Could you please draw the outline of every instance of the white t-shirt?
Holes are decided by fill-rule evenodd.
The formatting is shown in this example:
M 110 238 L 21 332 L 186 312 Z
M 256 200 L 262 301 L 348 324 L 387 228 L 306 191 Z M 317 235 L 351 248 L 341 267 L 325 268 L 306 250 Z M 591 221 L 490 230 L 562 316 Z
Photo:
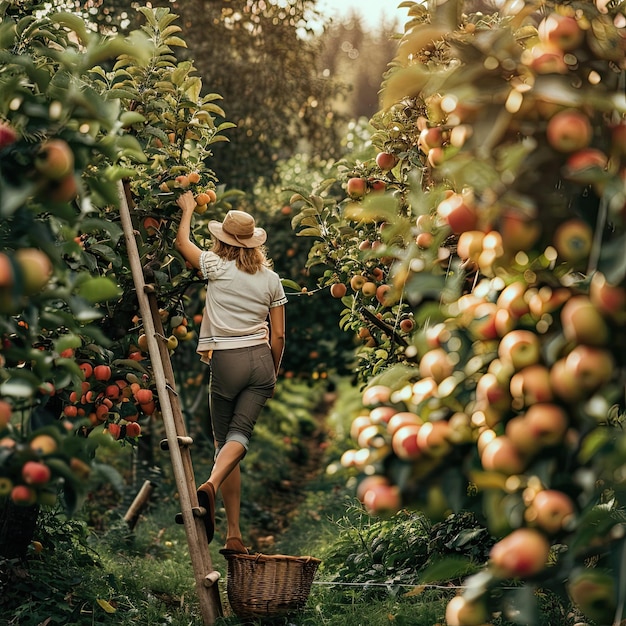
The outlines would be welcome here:
M 211 251 L 202 251 L 200 258 L 200 268 L 203 278 L 208 280 L 204 314 L 201 324 L 197 351 L 203 361 L 208 361 L 208 351 L 245 347 L 267 343 L 269 339 L 269 327 L 267 319 L 270 308 L 283 305 L 288 301 L 277 273 L 265 267 L 253 274 L 246 273 L 236 268 L 236 262 L 223 259 Z

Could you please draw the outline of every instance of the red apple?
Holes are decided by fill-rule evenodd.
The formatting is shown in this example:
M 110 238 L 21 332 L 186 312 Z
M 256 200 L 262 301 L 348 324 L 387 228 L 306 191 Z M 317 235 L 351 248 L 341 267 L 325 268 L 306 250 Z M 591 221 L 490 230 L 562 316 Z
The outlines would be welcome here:
M 604 314 L 617 317 L 623 319 L 626 309 L 626 288 L 610 284 L 602 272 L 595 272 L 590 283 L 589 298 L 593 305 Z
M 392 436 L 392 448 L 397 457 L 404 460 L 415 460 L 421 456 L 422 452 L 417 442 L 417 435 L 421 426 L 416 424 L 407 424 L 398 428 Z
M 11 419 L 12 413 L 12 408 L 11 404 L 4 400 L 0 400 L 0 431 L 4 430 L 9 423 Z
M 495 574 L 503 578 L 524 578 L 538 574 L 545 568 L 550 550 L 550 544 L 545 536 L 537 530 L 529 528 L 518 528 L 495 544 L 490 551 L 490 562 Z
M 482 407 L 490 406 L 500 410 L 507 409 L 511 403 L 511 397 L 508 386 L 500 382 L 494 373 L 487 372 L 478 379 L 476 387 L 476 400 L 478 405 Z
M 504 288 L 500 293 L 497 299 L 496 303 L 499 308 L 507 310 L 512 315 L 518 318 L 529 312 L 529 306 L 526 298 L 527 286 L 523 281 L 515 281 Z
M 354 177 L 347 180 L 346 189 L 348 195 L 352 198 L 360 198 L 364 196 L 367 188 L 367 183 L 366 179 L 358 177 Z
M 398 160 L 395 154 L 387 152 L 379 152 L 376 157 L 376 164 L 381 170 L 386 171 L 393 169 L 396 164 Z
M 575 152 L 568 158 L 563 170 L 563 174 L 566 179 L 585 184 L 595 182 L 597 178 L 597 170 L 604 170 L 608 162 L 608 158 L 606 154 L 600 150 L 588 147 Z
M 11 499 L 16 505 L 25 506 L 35 505 L 37 498 L 36 491 L 31 487 L 24 485 L 15 485 L 11 491 L 10 495 Z
M 528 300 L 530 313 L 534 317 L 539 319 L 544 315 L 552 313 L 568 300 L 571 296 L 570 291 L 566 288 L 559 288 L 555 290 L 548 286 L 544 286 L 537 290 L 530 293 Z
M 432 148 L 439 148 L 443 146 L 443 137 L 442 128 L 435 126 L 437 127 L 426 128 L 421 131 L 418 140 L 418 146 L 426 155 Z
M 588 117 L 580 111 L 576 109 L 566 109 L 555 114 L 549 121 L 546 130 L 548 143 L 557 151 L 566 153 L 578 151 L 589 145 L 592 135 L 592 128 Z
M 485 470 L 499 472 L 506 475 L 515 475 L 520 474 L 525 470 L 527 463 L 525 458 L 512 440 L 508 436 L 500 435 L 488 441 L 484 446 L 480 455 L 481 464 Z
M 420 427 L 417 433 L 417 444 L 424 454 L 435 457 L 441 456 L 445 454 L 450 450 L 451 446 L 449 439 L 450 429 L 448 422 L 445 419 L 440 421 L 426 422 Z
M 387 424 L 392 417 L 397 413 L 397 409 L 390 406 L 381 406 L 374 408 L 370 411 L 369 416 L 371 423 L 375 425 L 378 424 Z
M 419 367 L 420 378 L 426 378 L 430 377 L 439 383 L 446 378 L 451 375 L 454 370 L 454 365 L 450 358 L 449 354 L 442 348 L 436 348 L 425 353 L 420 360 Z
M 49 434 L 41 434 L 39 435 L 35 435 L 29 444 L 30 448 L 42 455 L 46 455 L 54 453 L 58 447 L 57 440 Z
M 550 381 L 550 370 L 542 364 L 534 364 L 522 369 L 511 378 L 510 385 L 510 393 L 514 400 L 520 401 L 522 407 L 537 403 L 541 403 L 550 402 L 553 398 L 553 393 Z
M 339 299 L 345 296 L 347 292 L 347 288 L 345 284 L 341 283 L 334 283 L 330 288 L 330 293 L 333 298 L 337 298 Z
M 22 477 L 27 484 L 32 485 L 41 485 L 49 482 L 51 476 L 51 472 L 49 467 L 43 463 L 36 461 L 27 461 L 22 468 Z
M 448 225 L 454 234 L 459 234 L 468 231 L 475 231 L 478 223 L 478 215 L 475 206 L 467 202 L 464 197 L 460 194 L 455 193 L 441 202 L 437 208 L 437 213 Z
M 363 392 L 362 398 L 362 402 L 364 406 L 368 407 L 388 402 L 391 394 L 391 390 L 388 386 L 377 384 L 366 388 Z
M 375 297 L 378 302 L 383 305 L 389 305 L 389 295 L 391 291 L 391 286 L 387 284 L 380 284 L 376 289 L 375 293 Z
M 379 515 L 387 515 L 395 513 L 400 509 L 402 503 L 400 492 L 397 486 L 380 483 L 374 484 L 366 490 L 363 496 L 362 501 L 365 507 L 370 514 Z
M 385 476 L 375 474 L 373 475 L 369 475 L 359 482 L 356 489 L 356 498 L 362 502 L 365 494 L 369 489 L 376 485 L 390 485 L 389 479 Z
M 564 372 L 565 376 L 571 376 L 577 386 L 587 394 L 592 393 L 610 381 L 615 370 L 616 366 L 612 353 L 608 350 L 583 345 L 579 345 L 572 349 L 565 359 Z
M 351 424 L 350 431 L 350 437 L 355 441 L 357 441 L 360 434 L 364 429 L 372 425 L 371 419 L 370 419 L 369 415 L 362 415 L 356 416 L 353 420 Z
M 539 362 L 541 355 L 541 344 L 538 336 L 534 333 L 528 330 L 516 329 L 506 334 L 501 340 L 498 349 L 498 357 L 502 362 L 510 364 L 516 371 Z
M 496 339 L 499 335 L 496 325 L 496 319 L 498 311 L 497 305 L 492 302 L 480 302 L 474 307 L 466 311 L 465 317 L 469 317 L 468 331 L 473 339 L 482 341 Z
M 584 36 L 584 32 L 579 26 L 577 21 L 574 17 L 557 13 L 552 13 L 541 21 L 538 27 L 538 34 L 541 41 L 551 44 L 563 51 L 570 51 L 576 48 L 582 43 Z
M 576 380 L 570 371 L 567 371 L 565 365 L 567 359 L 563 358 L 556 361 L 550 369 L 550 383 L 554 393 L 557 397 L 569 403 L 575 403 L 584 398 L 586 394 L 581 386 L 578 385 Z
M 568 67 L 564 59 L 564 55 L 563 51 L 548 43 L 537 43 L 522 56 L 522 61 L 538 74 L 564 74 L 568 72 Z
M 533 437 L 539 447 L 543 447 L 561 444 L 567 431 L 569 424 L 569 419 L 567 413 L 558 405 L 551 403 L 541 403 L 530 406 L 524 415 L 526 425 L 529 435 Z
M 20 248 L 15 253 L 14 257 L 21 270 L 22 276 L 22 285 L 23 293 L 28 296 L 39 292 L 49 281 L 53 271 L 53 266 L 48 256 L 42 251 L 36 248 Z
M 525 514 L 527 521 L 538 526 L 547 533 L 552 534 L 560 532 L 573 518 L 575 510 L 571 498 L 561 491 L 552 489 L 546 489 L 538 492 L 533 499 Z
M 609 330 L 606 322 L 600 311 L 596 308 L 588 297 L 584 295 L 578 295 L 573 297 L 563 306 L 560 316 L 563 332 L 566 339 L 576 344 L 584 344 L 594 346 L 601 346 L 606 344 L 609 338 Z
M 50 180 L 59 180 L 67 176 L 72 172 L 74 165 L 74 156 L 72 151 L 68 144 L 64 140 L 58 139 L 51 139 L 42 144 L 34 162 L 35 169 L 46 178 Z
M 402 412 L 397 412 L 387 421 L 387 431 L 390 436 L 393 436 L 402 426 L 409 425 L 420 426 L 423 424 L 423 420 L 415 413 L 407 411 L 400 411 Z
M 0 122 L 0 150 L 12 144 L 17 140 L 18 136 L 16 131 L 9 124 L 4 122 Z
M 518 212 L 509 210 L 503 213 L 499 220 L 499 224 L 498 229 L 502 238 L 502 245 L 507 254 L 512 256 L 519 251 L 529 251 L 536 242 L 541 233 L 541 223 L 538 219 L 530 218 L 519 214 Z

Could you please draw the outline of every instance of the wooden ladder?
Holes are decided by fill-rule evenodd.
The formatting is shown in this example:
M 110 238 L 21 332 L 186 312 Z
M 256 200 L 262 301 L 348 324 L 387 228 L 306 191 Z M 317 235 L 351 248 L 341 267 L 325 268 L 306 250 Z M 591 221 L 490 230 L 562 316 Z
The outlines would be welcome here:
M 199 507 L 190 450 L 193 440 L 187 434 L 178 394 L 176 390 L 174 374 L 163 328 L 154 287 L 145 283 L 142 267 L 129 208 L 129 202 L 124 185 L 120 180 L 118 187 L 121 220 L 135 288 L 152 366 L 166 437 L 161 443 L 161 448 L 169 451 L 173 468 L 186 535 L 204 624 L 211 626 L 222 613 L 218 582 L 221 574 L 213 569 L 203 519 L 204 509 Z

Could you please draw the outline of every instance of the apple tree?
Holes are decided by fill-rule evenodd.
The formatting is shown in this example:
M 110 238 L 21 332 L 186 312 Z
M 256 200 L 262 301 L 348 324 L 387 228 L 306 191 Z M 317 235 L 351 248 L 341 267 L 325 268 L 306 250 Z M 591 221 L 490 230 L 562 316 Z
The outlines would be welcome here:
M 30 539 L 39 506 L 53 504 L 59 495 L 69 513 L 78 507 L 97 447 L 138 442 L 142 423 L 150 424 L 158 413 L 149 360 L 142 347 L 142 332 L 118 210 L 121 194 L 130 202 L 146 278 L 158 292 L 169 349 L 193 335 L 191 323 L 181 309 L 186 292 L 199 282 L 173 250 L 174 198 L 182 190 L 195 190 L 198 215 L 217 204 L 215 178 L 203 164 L 212 144 L 220 140 L 228 124 L 215 125 L 214 113 L 224 114 L 216 104 L 217 94 L 204 94 L 191 62 L 178 63 L 171 47 L 184 46 L 169 10 L 142 10 L 146 25 L 123 38 L 99 36 L 77 15 L 52 11 L 34 3 L 16 5 L 4 3 L 0 8 L 0 43 L 3 59 L 0 75 L 0 329 L 0 491 L 2 535 L 16 540 L 1 542 L 9 557 L 21 554 Z
M 346 193 L 339 200 L 326 192 L 327 184 L 301 196 L 301 209 L 293 222 L 300 235 L 316 237 L 308 261 L 327 267 L 322 283 L 342 297 L 345 308 L 339 323 L 367 341 L 360 351 L 363 407 L 350 429 L 356 447 L 346 451 L 341 461 L 361 477 L 358 494 L 370 512 L 381 513 L 412 505 L 438 519 L 466 509 L 478 513 L 496 541 L 487 563 L 448 605 L 447 624 L 482 624 L 495 610 L 520 623 L 537 623 L 535 590 L 548 587 L 599 624 L 618 623 L 623 616 L 625 545 L 623 531 L 625 440 L 623 433 L 626 372 L 625 137 L 623 77 L 626 41 L 626 15 L 620 2 L 503 2 L 497 13 L 472 12 L 471 6 L 450 0 L 442 3 L 406 3 L 410 18 L 382 87 L 382 108 L 372 119 L 377 156 L 338 168 Z M 454 563 L 440 563 L 430 580 L 459 571 Z

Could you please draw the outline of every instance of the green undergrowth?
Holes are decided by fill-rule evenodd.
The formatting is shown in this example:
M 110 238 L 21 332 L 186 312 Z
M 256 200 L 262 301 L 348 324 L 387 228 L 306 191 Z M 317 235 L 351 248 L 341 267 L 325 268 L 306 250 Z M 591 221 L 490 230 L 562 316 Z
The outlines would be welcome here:
M 230 610 L 227 594 L 227 565 L 220 553 L 224 515 L 218 503 L 216 538 L 210 549 L 214 567 L 222 574 L 219 586 L 224 616 L 217 619 L 216 626 L 235 626 L 241 623 L 292 626 L 318 625 L 337 626 L 431 626 L 444 623 L 445 606 L 459 583 L 485 559 L 492 540 L 471 514 L 459 515 L 436 525 L 414 511 L 402 511 L 389 518 L 371 518 L 354 497 L 354 477 L 338 463 L 345 446 L 354 410 L 358 410 L 359 390 L 346 381 L 338 382 L 335 401 L 325 415 L 323 436 L 319 433 L 320 411 L 328 400 L 326 390 L 292 382 L 278 392 L 256 430 L 254 442 L 242 466 L 243 497 L 242 529 L 246 538 L 263 525 L 265 533 L 276 529 L 275 541 L 263 552 L 296 555 L 310 555 L 321 559 L 306 607 L 295 615 L 242 623 Z M 26 562 L 0 568 L 16 577 L 9 587 L 3 587 L 0 602 L 1 626 L 55 626 L 105 624 L 120 626 L 203 626 L 184 527 L 172 523 L 179 508 L 171 467 L 165 461 L 153 496 L 132 531 L 123 519 L 129 499 L 138 490 L 136 485 L 126 494 L 118 492 L 133 458 L 128 449 L 118 458 L 117 479 L 106 481 L 115 475 L 102 471 L 95 483 L 101 487 L 90 496 L 79 519 L 67 520 L 59 510 L 41 514 L 35 540 Z M 536 626 L 572 626 L 560 605 L 552 597 L 540 597 L 546 619 Z M 288 505 L 287 519 L 273 519 L 271 502 L 278 492 L 297 486 L 296 500 Z M 205 442 L 192 455 L 197 482 L 210 472 L 213 450 Z M 323 452 L 314 472 L 311 467 L 311 454 L 319 454 L 318 444 Z M 308 469 L 305 483 L 296 480 L 299 467 Z M 493 626 L 514 626 L 499 616 Z

